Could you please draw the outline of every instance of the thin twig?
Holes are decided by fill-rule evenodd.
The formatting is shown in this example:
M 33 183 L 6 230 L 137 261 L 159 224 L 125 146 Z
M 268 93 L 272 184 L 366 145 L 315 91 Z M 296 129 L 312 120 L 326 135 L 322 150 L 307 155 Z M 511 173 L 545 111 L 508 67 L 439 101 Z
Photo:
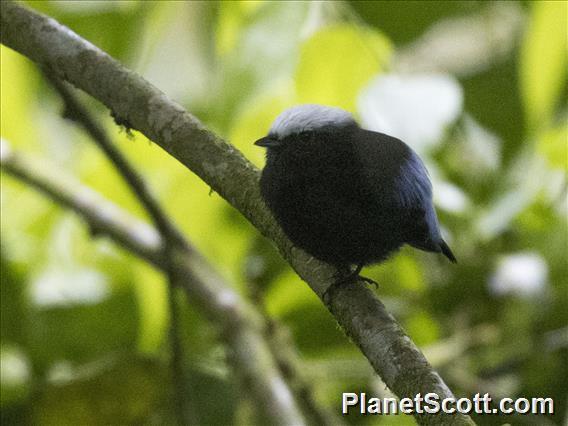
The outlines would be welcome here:
M 165 269 L 167 262 L 163 250 L 163 244 L 161 236 L 153 227 L 125 212 L 90 188 L 79 183 L 73 179 L 58 172 L 56 167 L 45 162 L 34 161 L 13 152 L 7 142 L 1 140 L 0 156 L 2 171 L 6 172 L 43 193 L 60 205 L 73 210 L 86 221 L 93 236 L 103 234 L 110 237 L 128 250 L 160 269 Z
M 270 316 L 267 311 L 264 295 L 259 282 L 253 277 L 249 275 L 247 279 L 250 299 L 264 318 L 267 325 L 265 334 L 281 372 L 295 395 L 306 416 L 313 424 L 325 426 L 339 426 L 345 424 L 334 412 L 319 404 L 315 397 L 313 387 L 302 372 L 302 366 L 297 351 L 287 328 L 277 320 Z
M 127 183 L 154 223 L 166 241 L 179 244 L 187 247 L 185 239 L 181 233 L 172 222 L 148 189 L 143 179 L 120 151 L 114 145 L 103 128 L 80 102 L 65 82 L 56 77 L 49 69 L 43 69 L 46 78 L 58 92 L 64 102 L 64 117 L 80 125 L 91 137 L 94 142 L 104 153 Z
M 181 324 L 179 316 L 179 309 L 176 298 L 176 292 L 177 286 L 173 285 L 172 278 L 170 278 L 170 282 L 168 300 L 169 304 L 170 318 L 169 336 L 171 349 L 171 365 L 172 381 L 174 389 L 174 404 L 178 422 L 181 426 L 189 424 L 194 425 L 199 424 L 198 418 L 198 413 L 192 398 L 188 398 L 186 389 L 187 389 L 188 376 L 186 374 L 183 367 L 183 351 L 180 339 L 179 330 L 181 330 Z M 170 263 L 168 261 L 168 269 L 172 269 Z M 171 277 L 171 270 L 167 275 Z M 189 388 L 189 393 L 193 390 Z
M 186 392 L 186 385 L 188 381 L 183 366 L 183 359 L 182 346 L 178 340 L 180 335 L 178 328 L 180 326 L 177 312 L 178 306 L 175 300 L 176 281 L 174 268 L 171 264 L 172 246 L 177 245 L 188 249 L 189 247 L 182 235 L 168 217 L 149 191 L 143 179 L 125 157 L 113 143 L 103 128 L 82 104 L 65 83 L 57 78 L 49 70 L 44 69 L 44 75 L 60 95 L 64 102 L 64 117 L 73 121 L 82 127 L 91 137 L 94 142 L 103 152 L 114 166 L 117 171 L 124 179 L 134 194 L 152 219 L 164 242 L 164 252 L 167 263 L 166 274 L 168 281 L 168 295 L 170 311 L 171 378 L 174 389 L 174 404 L 177 421 L 180 426 L 198 423 L 195 407 L 190 396 L 192 392 Z

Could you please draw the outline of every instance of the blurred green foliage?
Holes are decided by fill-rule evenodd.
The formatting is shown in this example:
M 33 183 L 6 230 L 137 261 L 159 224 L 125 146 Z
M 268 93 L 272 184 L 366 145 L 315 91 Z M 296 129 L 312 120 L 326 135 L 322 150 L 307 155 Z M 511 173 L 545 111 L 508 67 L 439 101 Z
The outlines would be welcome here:
M 459 73 L 441 64 L 434 72 L 456 76 L 464 94 L 463 109 L 439 142 L 422 152 L 432 172 L 442 225 L 460 262 L 456 267 L 433 255 L 406 248 L 387 262 L 366 272 L 380 283 L 379 295 L 416 343 L 424 349 L 456 395 L 463 396 L 488 392 L 494 397 L 554 397 L 556 414 L 546 419 L 555 425 L 566 422 L 568 391 L 568 234 L 566 216 L 567 127 L 566 82 L 566 2 L 508 2 L 500 4 L 504 18 L 480 33 L 496 35 L 493 43 L 473 45 L 467 41 L 449 56 L 469 55 L 486 65 Z M 455 21 L 475 35 L 473 23 L 496 12 L 489 2 L 337 2 L 29 2 L 30 6 L 55 18 L 147 78 L 233 144 L 258 166 L 263 166 L 262 152 L 251 143 L 265 134 L 275 116 L 285 108 L 303 101 L 336 105 L 360 115 L 357 100 L 372 79 L 399 73 L 398 60 L 420 43 L 429 43 L 437 33 L 442 41 L 461 40 L 451 32 Z M 1 412 L 3 424 L 167 424 L 172 422 L 172 391 L 168 378 L 168 313 L 165 282 L 159 273 L 105 239 L 94 239 L 76 217 L 13 179 L 2 175 L 1 246 Z M 382 396 L 385 390 L 355 346 L 344 336 L 325 308 L 251 225 L 192 174 L 138 133 L 132 140 L 118 130 L 102 106 L 85 98 L 125 153 L 140 170 L 173 219 L 237 289 L 248 294 L 251 283 L 260 288 L 268 312 L 290 328 L 318 400 L 339 412 L 341 391 L 365 391 Z M 28 60 L 1 46 L 1 135 L 14 149 L 48 160 L 56 173 L 70 173 L 142 219 L 142 210 L 111 166 L 82 133 L 59 117 L 61 103 Z M 215 329 L 185 300 L 181 330 L 189 390 L 201 424 L 248 424 L 254 411 L 245 395 L 238 393 Z M 545 424 L 542 417 L 476 417 L 479 424 Z M 413 424 L 412 418 L 345 417 L 346 421 L 359 424 Z M 438 59 L 434 44 L 428 57 L 414 57 L 415 66 Z M 511 44 L 497 37 L 510 33 Z

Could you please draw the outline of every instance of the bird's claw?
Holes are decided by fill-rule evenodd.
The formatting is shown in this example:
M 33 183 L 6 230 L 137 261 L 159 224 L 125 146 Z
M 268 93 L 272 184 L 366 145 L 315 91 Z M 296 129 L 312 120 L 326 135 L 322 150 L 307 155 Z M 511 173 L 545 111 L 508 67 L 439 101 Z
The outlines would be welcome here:
M 370 278 L 362 276 L 358 276 L 357 278 L 361 281 L 373 286 L 375 289 L 376 291 L 379 287 L 379 286 L 377 282 Z
M 359 275 L 357 270 L 357 273 L 351 273 L 347 275 L 343 275 L 340 273 L 334 275 L 335 280 L 325 291 L 322 296 L 325 303 L 328 303 L 331 296 L 330 294 L 337 289 L 343 285 L 348 285 L 354 283 L 358 281 L 362 281 L 369 285 L 374 286 L 376 290 L 380 287 L 377 282 L 370 278 Z

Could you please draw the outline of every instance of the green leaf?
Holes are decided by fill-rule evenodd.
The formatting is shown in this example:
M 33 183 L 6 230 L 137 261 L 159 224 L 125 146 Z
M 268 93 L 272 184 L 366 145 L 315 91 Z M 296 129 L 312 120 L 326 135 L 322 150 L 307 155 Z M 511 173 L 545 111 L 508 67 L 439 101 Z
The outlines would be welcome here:
M 541 137 L 538 142 L 537 149 L 546 159 L 548 161 L 548 165 L 552 168 L 563 169 L 568 172 L 568 123 L 564 123 L 563 125 L 547 130 Z
M 2 344 L 0 351 L 0 364 L 2 373 L 0 376 L 0 384 L 1 388 L 0 397 L 0 407 L 4 408 L 9 405 L 20 402 L 28 396 L 30 392 L 30 382 L 31 370 L 28 359 L 20 348 L 12 345 Z
M 152 354 L 158 352 L 164 343 L 167 335 L 168 327 L 168 294 L 169 290 L 167 284 L 160 273 L 148 265 L 140 262 L 137 268 L 133 268 L 133 275 L 136 277 L 133 279 L 134 293 L 136 298 L 139 311 L 138 315 L 139 319 L 138 334 L 138 348 L 142 353 Z
M 547 125 L 552 117 L 556 104 L 561 96 L 566 77 L 567 55 L 567 9 L 568 3 L 564 1 L 540 1 L 532 3 L 532 13 L 521 51 L 521 90 L 523 95 L 527 119 L 531 130 Z
M 220 2 L 219 7 L 219 15 L 217 23 L 216 36 L 216 48 L 219 54 L 223 55 L 231 51 L 235 46 L 239 36 L 251 15 L 261 6 L 263 2 L 257 1 L 247 1 L 243 2 Z
M 115 58 L 127 59 L 137 47 L 141 40 L 141 35 L 150 12 L 155 8 L 166 2 L 156 2 L 132 1 L 122 2 L 46 2 L 28 1 L 29 6 L 34 9 L 46 14 L 67 26 L 82 37 L 101 48 Z
M 307 307 L 314 309 L 320 305 L 319 301 L 316 296 L 307 285 L 302 285 L 299 278 L 289 269 L 287 272 L 282 274 L 273 282 L 272 287 L 266 294 L 266 308 L 270 315 L 281 317 L 302 307 Z
M 341 107 L 348 110 L 354 110 L 357 96 L 361 88 L 368 82 L 371 77 L 384 70 L 389 60 L 391 52 L 391 44 L 385 36 L 369 28 L 359 28 L 348 25 L 334 25 L 325 28 L 316 33 L 302 45 L 299 62 L 296 73 L 296 87 L 299 100 L 303 103 L 316 103 Z
M 2 138 L 9 141 L 12 148 L 37 149 L 40 131 L 38 125 L 29 125 L 35 112 L 34 108 L 39 84 L 37 71 L 32 64 L 16 52 L 1 44 L 0 49 L 1 62 L 0 67 L 0 111 L 0 125 Z
M 165 391 L 168 389 L 164 367 L 152 360 L 138 357 L 125 357 L 116 361 L 93 363 L 80 367 L 74 376 L 68 381 L 50 383 L 40 389 L 36 397 L 32 408 L 33 412 L 34 424 L 51 425 L 143 424 L 163 405 Z
M 21 270 L 16 263 L 10 259 L 8 253 L 11 253 L 4 246 L 0 246 L 0 337 L 3 344 L 7 342 L 25 345 L 24 326 L 27 322 L 27 312 L 28 306 L 25 293 L 26 291 L 26 274 L 27 270 Z
M 438 325 L 428 313 L 423 311 L 416 311 L 405 321 L 405 328 L 407 329 L 408 333 L 415 343 L 420 346 L 430 344 L 436 342 L 440 336 L 440 331 Z
M 293 95 L 293 89 L 289 80 L 279 82 L 275 85 L 267 92 L 255 97 L 243 107 L 237 116 L 230 131 L 230 141 L 234 145 L 250 160 L 258 166 L 264 162 L 265 150 L 254 145 L 254 141 L 266 135 L 273 121 L 283 110 L 294 105 L 296 101 Z
M 396 258 L 394 263 L 399 282 L 402 288 L 417 292 L 425 290 L 425 280 L 420 266 L 414 257 L 405 255 L 401 255 Z

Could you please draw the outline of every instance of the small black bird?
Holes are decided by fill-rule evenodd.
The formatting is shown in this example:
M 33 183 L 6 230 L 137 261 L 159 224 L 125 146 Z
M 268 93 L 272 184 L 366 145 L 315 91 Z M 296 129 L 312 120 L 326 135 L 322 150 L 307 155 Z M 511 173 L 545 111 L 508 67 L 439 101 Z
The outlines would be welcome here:
M 352 281 L 357 278 L 372 281 L 358 275 L 363 266 L 383 261 L 405 243 L 425 251 L 442 253 L 453 262 L 457 262 L 450 248 L 441 237 L 437 218 L 432 202 L 432 187 L 425 167 L 416 153 L 399 139 L 380 133 L 362 129 L 348 112 L 338 108 L 309 104 L 294 107 L 283 112 L 276 118 L 267 136 L 254 143 L 267 149 L 267 161 L 260 180 L 262 196 L 284 231 L 293 243 L 313 256 L 336 266 L 341 274 L 340 282 Z

